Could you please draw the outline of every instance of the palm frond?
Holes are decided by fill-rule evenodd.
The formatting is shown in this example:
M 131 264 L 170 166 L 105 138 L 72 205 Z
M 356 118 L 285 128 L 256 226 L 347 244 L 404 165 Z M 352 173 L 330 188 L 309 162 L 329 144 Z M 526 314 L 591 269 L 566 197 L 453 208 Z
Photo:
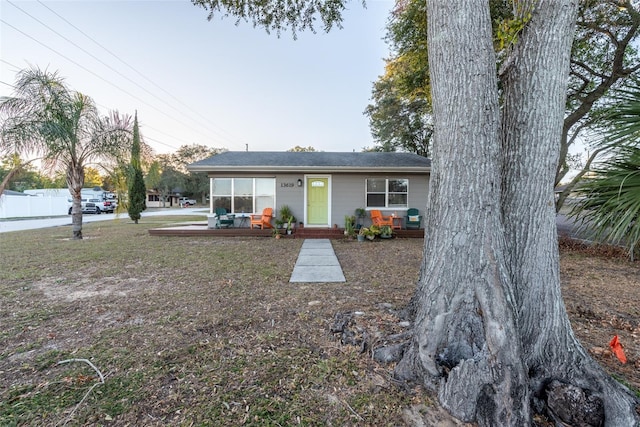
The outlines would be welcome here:
M 640 242 L 640 147 L 624 146 L 618 149 L 616 156 L 606 161 L 598 168 L 594 170 L 591 178 L 584 180 L 577 189 L 579 200 L 569 215 L 580 219 L 584 227 L 591 229 L 595 232 L 595 238 L 601 241 L 627 246 L 632 251 Z
M 635 146 L 640 139 L 640 81 L 634 79 L 626 87 L 616 90 L 612 98 L 612 104 L 603 111 L 598 121 L 598 127 L 601 138 L 596 142 L 600 146 L 605 146 L 610 148 L 624 146 Z

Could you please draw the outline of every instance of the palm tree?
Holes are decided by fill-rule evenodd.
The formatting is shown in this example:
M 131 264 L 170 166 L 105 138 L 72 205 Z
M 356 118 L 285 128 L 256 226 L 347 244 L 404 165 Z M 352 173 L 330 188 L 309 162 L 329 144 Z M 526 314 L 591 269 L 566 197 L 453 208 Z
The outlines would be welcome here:
M 65 169 L 66 181 L 73 200 L 72 215 L 73 239 L 82 239 L 81 191 L 84 181 L 84 171 L 86 166 L 111 158 L 120 158 L 126 155 L 130 146 L 130 121 L 128 116 L 121 116 L 115 111 L 108 117 L 101 117 L 93 100 L 84 94 L 70 90 L 58 74 L 33 68 L 19 71 L 15 88 L 15 97 L 0 97 L 0 113 L 3 119 L 1 129 L 0 153 L 18 153 L 38 157 L 45 168 L 56 170 Z
M 640 86 L 636 86 L 620 92 L 616 102 L 602 121 L 603 136 L 601 145 L 613 148 L 614 154 L 591 171 L 589 178 L 583 180 L 576 190 L 582 196 L 571 211 L 571 215 L 580 218 L 583 224 L 594 230 L 596 239 L 628 247 L 630 258 L 634 258 L 635 249 L 640 243 L 640 174 Z

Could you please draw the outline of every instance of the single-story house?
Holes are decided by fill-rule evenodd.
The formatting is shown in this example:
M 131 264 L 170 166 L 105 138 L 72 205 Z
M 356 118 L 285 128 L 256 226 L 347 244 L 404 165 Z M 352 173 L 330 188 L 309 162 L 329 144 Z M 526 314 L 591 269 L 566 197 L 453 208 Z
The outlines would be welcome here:
M 188 171 L 206 173 L 210 179 L 210 214 L 214 214 L 216 208 L 223 207 L 230 213 L 240 214 L 261 213 L 264 208 L 272 207 L 277 218 L 280 206 L 288 205 L 299 223 L 307 227 L 344 227 L 345 215 L 354 215 L 356 208 L 363 208 L 367 211 L 378 209 L 386 215 L 404 216 L 408 208 L 418 208 L 423 216 L 426 205 L 431 164 L 430 159 L 411 153 L 383 152 L 268 152 L 228 151 L 188 165 Z
M 146 194 L 146 200 L 145 202 L 147 207 L 159 208 L 172 207 L 178 205 L 178 201 L 181 195 L 179 191 L 174 190 L 169 194 L 163 194 L 157 190 L 153 189 L 147 189 Z

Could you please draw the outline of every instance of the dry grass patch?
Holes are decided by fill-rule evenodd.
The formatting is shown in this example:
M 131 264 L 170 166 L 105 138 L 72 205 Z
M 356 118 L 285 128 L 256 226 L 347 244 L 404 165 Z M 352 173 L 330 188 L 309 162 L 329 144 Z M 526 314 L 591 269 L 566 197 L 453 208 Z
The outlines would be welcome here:
M 422 241 L 414 239 L 373 242 L 337 241 L 332 242 L 347 279 L 347 284 L 294 284 L 288 283 L 302 240 L 261 238 L 150 237 L 147 229 L 177 220 L 173 217 L 136 225 L 117 220 L 84 225 L 85 241 L 69 241 L 70 227 L 1 234 L 0 244 L 0 425 L 90 425 L 330 425 L 397 426 L 428 414 L 441 419 L 427 394 L 395 384 L 391 377 L 392 367 L 375 364 L 359 347 L 342 345 L 330 331 L 336 312 L 359 312 L 356 325 L 374 337 L 405 330 L 392 313 L 408 301 L 416 283 L 422 255 Z M 639 359 L 630 337 L 637 327 L 638 308 L 630 303 L 611 311 L 608 305 L 616 303 L 607 289 L 613 278 L 631 277 L 623 289 L 616 289 L 617 294 L 637 302 L 638 266 L 624 261 L 585 255 L 575 248 L 563 251 L 563 278 L 567 282 L 568 306 L 579 334 L 589 346 L 616 331 L 627 345 L 630 365 L 621 368 L 607 358 L 609 368 L 624 381 L 638 388 L 637 376 L 629 367 Z M 69 416 L 95 380 L 95 372 L 83 365 L 57 365 L 58 360 L 87 357 L 105 374 L 105 384 L 98 385 L 75 412 Z M 610 322 L 613 314 L 628 323 Z

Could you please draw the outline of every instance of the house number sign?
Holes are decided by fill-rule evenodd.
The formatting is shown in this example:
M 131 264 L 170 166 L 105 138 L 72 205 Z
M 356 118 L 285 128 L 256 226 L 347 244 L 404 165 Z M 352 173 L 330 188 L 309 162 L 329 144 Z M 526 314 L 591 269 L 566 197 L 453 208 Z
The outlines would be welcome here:
M 282 182 L 280 186 L 283 187 L 295 187 L 295 184 L 291 182 L 292 183 L 288 183 Z

